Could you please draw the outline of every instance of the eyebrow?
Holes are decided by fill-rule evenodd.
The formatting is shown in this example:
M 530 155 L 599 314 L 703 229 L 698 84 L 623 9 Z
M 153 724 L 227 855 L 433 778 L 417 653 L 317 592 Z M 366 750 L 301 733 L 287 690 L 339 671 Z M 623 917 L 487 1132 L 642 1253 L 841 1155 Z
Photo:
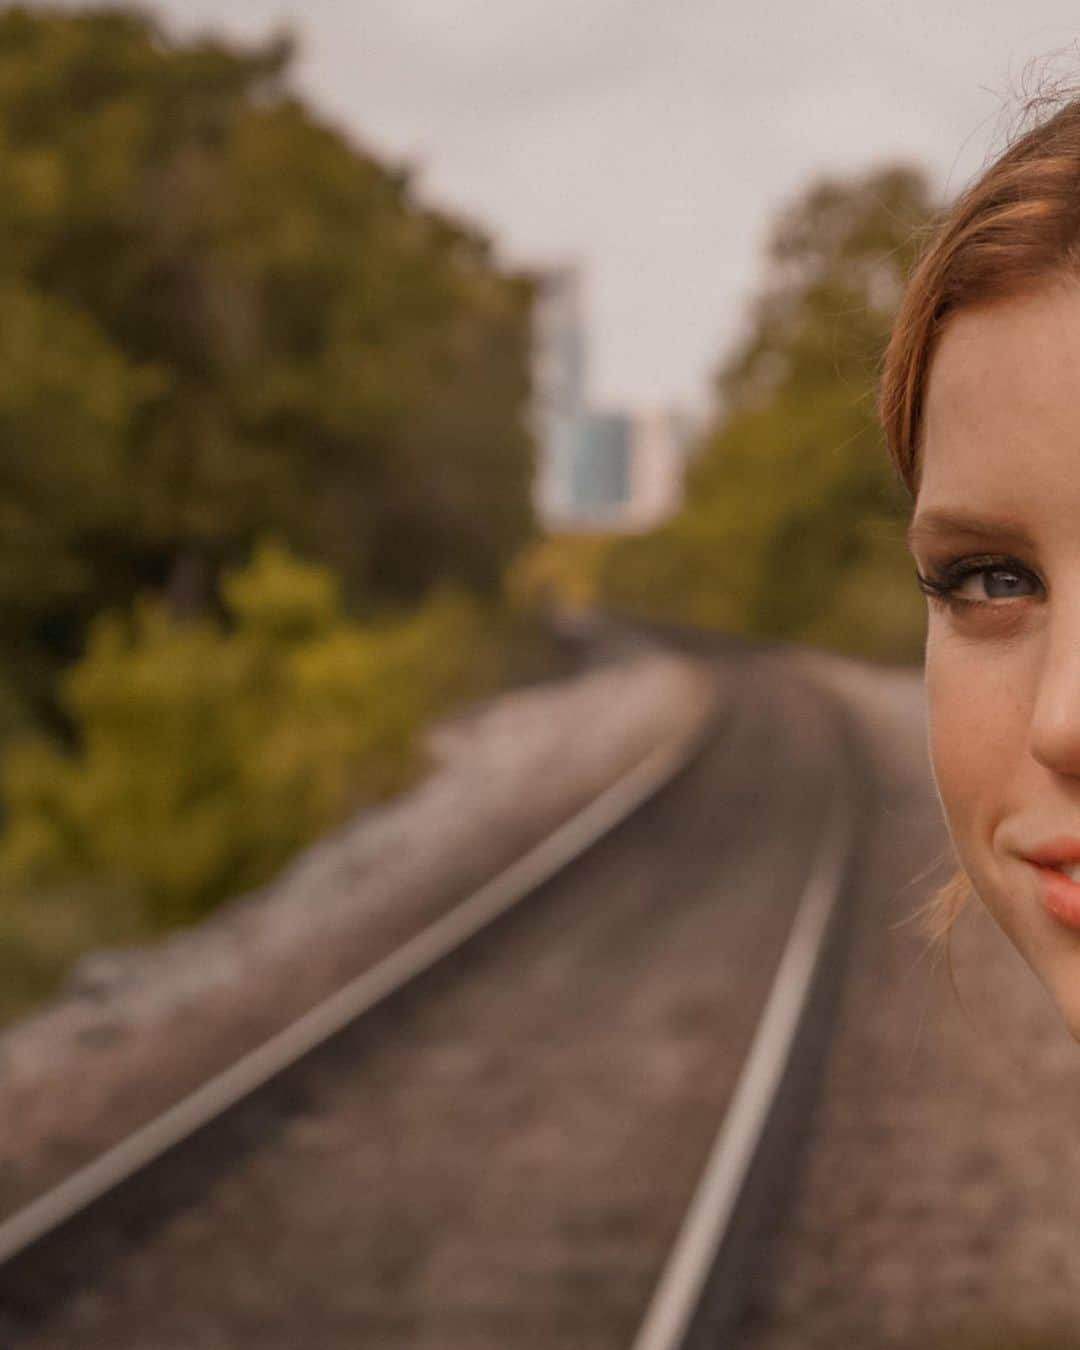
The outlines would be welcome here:
M 1031 536 L 1022 523 L 1011 517 L 985 516 L 961 509 L 947 510 L 931 510 L 916 514 L 910 524 L 906 535 L 909 548 L 918 542 L 929 542 L 938 537 L 961 535 L 983 539 L 1004 540 L 1030 548 L 1034 547 Z

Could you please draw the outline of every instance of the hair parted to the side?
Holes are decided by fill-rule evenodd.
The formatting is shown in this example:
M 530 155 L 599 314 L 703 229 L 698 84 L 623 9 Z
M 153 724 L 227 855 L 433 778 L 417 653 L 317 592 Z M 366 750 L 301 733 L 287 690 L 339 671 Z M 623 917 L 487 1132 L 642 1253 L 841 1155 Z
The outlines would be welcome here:
M 966 309 L 1034 291 L 1070 276 L 1080 280 L 1080 94 L 1032 99 L 1026 110 L 1041 119 L 1021 135 L 963 192 L 941 218 L 906 287 L 885 353 L 879 395 L 879 413 L 890 457 L 913 501 L 917 498 L 921 473 L 921 435 L 926 386 L 934 351 L 951 316 Z M 975 889 L 960 868 L 924 907 L 921 926 L 935 944 L 946 943 L 954 923 Z

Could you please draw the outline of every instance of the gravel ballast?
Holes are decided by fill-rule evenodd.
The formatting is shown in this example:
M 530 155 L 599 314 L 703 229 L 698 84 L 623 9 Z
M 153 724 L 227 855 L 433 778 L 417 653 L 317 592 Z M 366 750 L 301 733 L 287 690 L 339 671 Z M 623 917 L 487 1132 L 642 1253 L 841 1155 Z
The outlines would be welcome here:
M 1071 1350 L 1080 1344 L 1080 1149 L 1080 1053 L 1043 988 L 980 905 L 963 916 L 953 937 L 954 990 L 944 960 L 934 959 L 911 916 L 951 869 L 951 853 L 929 769 L 921 673 L 883 670 L 819 655 L 807 656 L 808 667 L 843 693 L 857 712 L 877 763 L 879 806 L 862 873 L 859 914 L 839 1030 L 831 1047 L 821 1105 L 813 1125 L 805 1175 L 741 1350 L 833 1350 L 838 1346 L 896 1350 Z

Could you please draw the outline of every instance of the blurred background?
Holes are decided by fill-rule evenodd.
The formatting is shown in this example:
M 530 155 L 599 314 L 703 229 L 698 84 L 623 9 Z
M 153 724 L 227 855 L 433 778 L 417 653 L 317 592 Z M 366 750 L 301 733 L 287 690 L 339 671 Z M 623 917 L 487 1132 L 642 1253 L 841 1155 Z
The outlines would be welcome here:
M 566 635 L 596 614 L 823 649 L 909 672 L 890 691 L 898 835 L 918 818 L 920 865 L 943 845 L 921 754 L 923 604 L 902 539 L 909 505 L 886 460 L 874 410 L 879 363 L 904 280 L 938 212 L 1019 126 L 1029 96 L 1080 76 L 1075 8 L 1064 1 L 784 0 L 741 6 L 714 0 L 160 0 L 155 5 L 0 5 L 0 1025 L 15 1032 L 64 992 L 91 952 L 145 948 L 268 884 L 304 848 L 425 779 L 432 723 L 577 669 Z M 777 753 L 768 789 L 723 779 L 747 820 L 761 822 L 797 777 L 759 726 L 758 759 Z M 660 872 L 693 849 L 707 886 L 717 802 L 674 808 L 693 845 L 656 844 Z M 775 689 L 775 712 L 753 714 L 813 751 L 825 720 Z M 743 896 L 742 834 L 729 846 L 730 896 Z M 793 785 L 792 834 L 822 793 Z M 881 873 L 906 886 L 916 865 L 899 847 Z M 761 895 L 797 893 L 759 865 Z M 958 1096 L 951 1135 L 967 1130 L 970 1096 Z M 942 1204 L 980 1182 L 978 1158 Z M 74 1127 L 55 1157 L 80 1161 Z M 830 1231 L 863 1232 L 842 1212 Z M 0 1165 L 20 1201 L 18 1167 Z
M 294 850 L 354 808 L 410 781 L 418 726 L 446 705 L 545 670 L 543 619 L 554 607 L 595 606 L 917 662 L 923 612 L 899 538 L 906 505 L 881 453 L 873 403 L 877 365 L 901 283 L 936 207 L 958 189 L 1016 119 L 1019 98 L 1074 61 L 1066 4 L 828 5 L 743 10 L 702 0 L 669 7 L 604 0 L 309 2 L 176 0 L 149 8 L 31 5 L 0 10 L 0 741 L 3 793 L 0 1011 L 10 1017 L 56 983 L 79 950 L 184 923 L 272 874 Z
M 874 407 L 875 374 L 894 304 L 927 222 L 1002 139 L 1025 93 L 1075 64 L 1066 4 L 832 4 L 751 9 L 690 0 L 676 8 L 602 0 L 279 2 L 166 0 L 152 8 L 28 5 L 0 9 L 0 748 L 3 770 L 0 1014 L 10 1018 L 54 986 L 80 951 L 181 925 L 273 874 L 291 853 L 358 806 L 400 788 L 418 772 L 417 730 L 442 708 L 550 669 L 545 622 L 553 610 L 594 607 L 824 645 L 893 661 L 918 661 L 923 612 L 899 538 L 906 505 L 880 450 Z

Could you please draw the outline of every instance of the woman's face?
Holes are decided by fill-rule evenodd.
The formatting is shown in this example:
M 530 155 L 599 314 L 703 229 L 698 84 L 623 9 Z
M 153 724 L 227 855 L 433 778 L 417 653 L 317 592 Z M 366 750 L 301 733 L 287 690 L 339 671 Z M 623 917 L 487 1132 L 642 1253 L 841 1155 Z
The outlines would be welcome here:
M 959 313 L 949 321 L 933 360 L 926 393 L 922 476 L 911 528 L 911 548 L 920 573 L 949 594 L 930 595 L 926 663 L 931 755 L 935 779 L 957 853 L 979 896 L 1047 987 L 1075 1038 L 1080 1039 L 1080 284 L 1066 283 L 1038 294 Z M 1075 862 L 1077 883 L 1063 868 Z

